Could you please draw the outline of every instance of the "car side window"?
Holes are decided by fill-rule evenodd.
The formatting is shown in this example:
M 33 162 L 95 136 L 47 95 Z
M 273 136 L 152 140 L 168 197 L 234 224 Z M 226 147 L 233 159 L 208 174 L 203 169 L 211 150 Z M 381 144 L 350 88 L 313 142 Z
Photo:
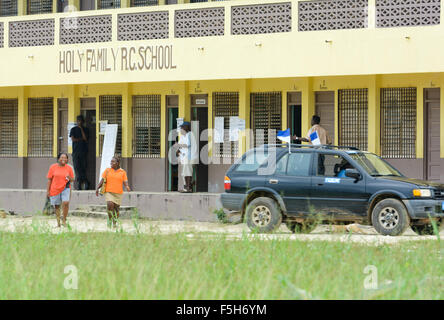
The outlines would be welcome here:
M 286 154 L 277 162 L 276 167 L 275 174 L 280 175 L 285 175 L 287 170 L 288 154 Z
M 320 153 L 318 156 L 318 160 L 316 164 L 317 169 L 316 170 L 317 176 L 333 177 L 346 178 L 345 174 L 345 170 L 354 168 L 346 159 L 339 155 L 329 154 L 324 154 Z
M 302 153 L 292 153 L 289 157 L 287 167 L 287 175 L 292 176 L 309 176 L 310 174 L 309 169 L 310 171 L 310 166 L 312 155 L 311 153 L 304 153 L 300 152 Z
M 236 168 L 235 171 L 244 172 L 253 172 L 257 170 L 267 159 L 269 155 L 267 150 L 253 150 L 245 156 L 240 163 Z

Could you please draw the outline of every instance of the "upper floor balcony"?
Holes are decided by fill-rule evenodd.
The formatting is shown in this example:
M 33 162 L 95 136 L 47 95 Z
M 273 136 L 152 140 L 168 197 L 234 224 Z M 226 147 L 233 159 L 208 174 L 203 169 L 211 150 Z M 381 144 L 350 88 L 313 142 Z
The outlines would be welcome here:
M 245 0 L 180 4 L 165 6 L 149 6 L 17 16 L 0 17 L 0 86 L 135 82 L 252 78 L 266 78 L 403 73 L 444 72 L 444 60 L 440 58 L 444 50 L 444 31 L 441 22 L 443 12 L 441 0 L 323 0 L 311 1 L 291 0 Z

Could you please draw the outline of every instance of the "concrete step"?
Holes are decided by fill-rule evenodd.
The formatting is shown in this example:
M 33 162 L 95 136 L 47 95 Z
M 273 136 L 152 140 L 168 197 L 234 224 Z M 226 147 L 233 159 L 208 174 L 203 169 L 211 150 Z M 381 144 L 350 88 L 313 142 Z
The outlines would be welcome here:
M 93 212 L 98 212 L 107 213 L 107 206 L 105 205 L 85 205 L 83 206 L 78 206 L 76 209 L 76 210 L 85 211 L 85 210 Z M 135 207 L 131 206 L 120 206 L 119 211 L 121 213 L 127 212 L 131 214 L 133 211 L 137 211 L 137 209 Z
M 95 218 L 99 218 L 108 219 L 108 214 L 105 212 L 93 211 L 87 210 L 83 210 L 75 209 L 77 210 L 70 211 L 69 214 L 71 216 L 84 217 Z M 119 218 L 123 218 L 127 219 L 132 218 L 132 216 L 131 211 L 127 212 L 128 211 L 121 211 L 119 214 Z

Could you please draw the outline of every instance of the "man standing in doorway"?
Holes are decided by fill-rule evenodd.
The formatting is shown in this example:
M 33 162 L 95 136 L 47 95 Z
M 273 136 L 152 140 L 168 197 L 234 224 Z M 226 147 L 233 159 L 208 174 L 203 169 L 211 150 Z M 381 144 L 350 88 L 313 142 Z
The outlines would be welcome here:
M 298 140 L 301 142 L 308 142 L 314 145 L 328 145 L 332 143 L 327 131 L 320 125 L 320 116 L 314 115 L 311 121 L 311 127 L 307 133 L 306 137 L 301 137 L 293 136 L 292 139 L 294 140 Z M 318 158 L 318 162 L 317 175 L 324 175 L 325 171 L 325 164 L 324 166 L 325 156 L 321 153 Z M 318 134 L 313 135 L 314 131 Z
M 320 144 L 323 145 L 327 145 L 332 143 L 327 131 L 320 125 L 320 117 L 316 115 L 315 114 L 312 118 L 311 123 L 311 127 L 308 132 L 306 136 L 307 137 L 301 137 L 293 136 L 292 139 L 294 140 L 298 140 L 304 142 L 308 142 L 312 144 L 316 144 L 315 143 L 311 138 L 312 132 L 316 132 L 319 139 Z
M 72 154 L 76 180 L 75 181 L 75 189 L 78 190 L 82 189 L 86 190 L 90 187 L 87 179 L 86 172 L 87 165 L 88 145 L 89 133 L 88 128 L 84 127 L 85 121 L 83 115 L 79 115 L 77 118 L 77 126 L 73 127 L 70 132 L 70 136 L 72 140 L 73 152 Z
M 183 122 L 180 127 L 181 137 L 175 147 L 179 149 L 177 153 L 180 159 L 182 167 L 182 176 L 184 180 L 184 189 L 180 192 L 187 193 L 193 193 L 193 176 L 194 170 L 193 165 L 195 157 L 195 142 L 192 135 L 190 122 Z

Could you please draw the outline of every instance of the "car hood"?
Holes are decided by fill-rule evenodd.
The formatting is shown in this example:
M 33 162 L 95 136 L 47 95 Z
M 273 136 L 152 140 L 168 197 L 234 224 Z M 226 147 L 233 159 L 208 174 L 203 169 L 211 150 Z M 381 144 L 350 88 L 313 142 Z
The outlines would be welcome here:
M 431 187 L 439 189 L 444 189 L 444 184 L 436 182 L 422 180 L 404 177 L 397 177 L 387 176 L 385 177 L 381 177 L 378 179 L 383 179 L 388 180 L 397 181 L 409 183 L 416 185 L 420 187 Z

